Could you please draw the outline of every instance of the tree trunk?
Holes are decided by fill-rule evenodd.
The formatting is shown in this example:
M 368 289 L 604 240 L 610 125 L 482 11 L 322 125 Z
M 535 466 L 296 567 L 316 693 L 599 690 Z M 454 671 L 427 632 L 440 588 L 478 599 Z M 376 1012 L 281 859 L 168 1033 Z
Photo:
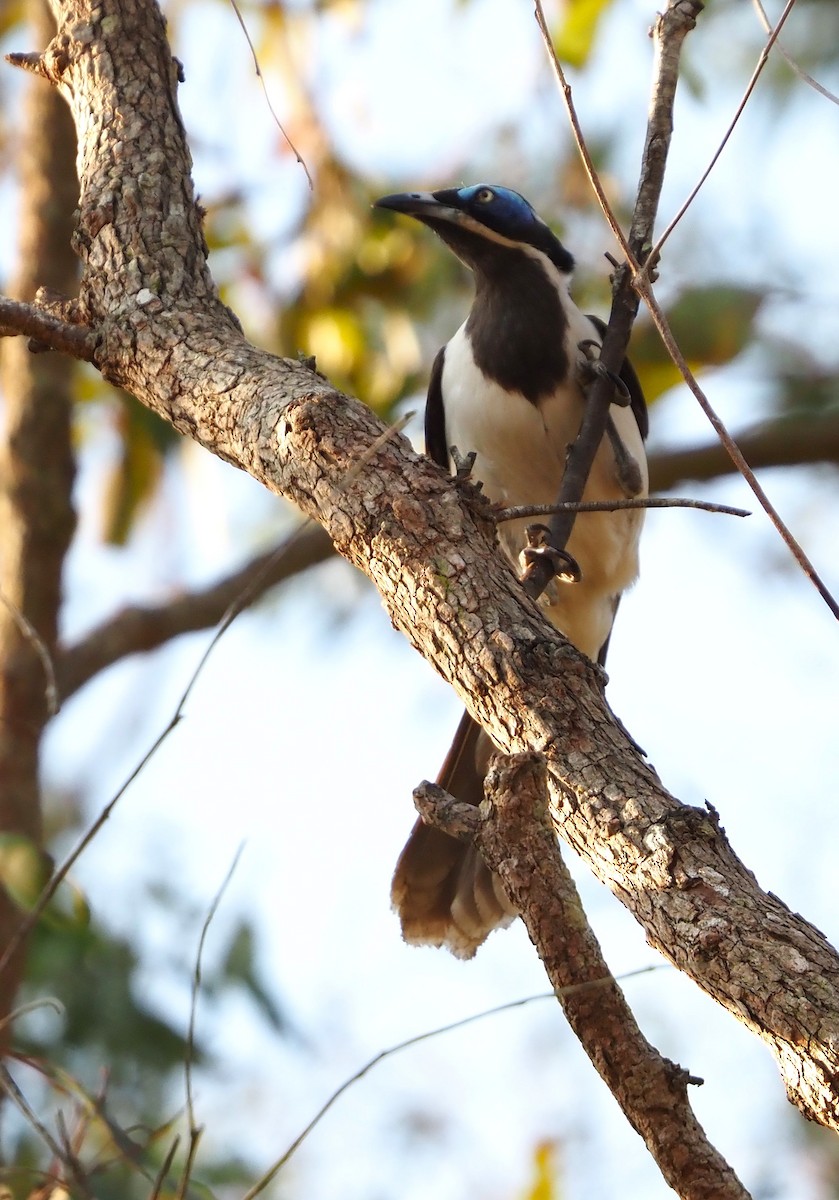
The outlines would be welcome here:
M 73 362 L 54 354 L 31 355 L 23 338 L 6 339 L 1 357 L 5 420 L 0 441 L 0 658 L 0 831 L 39 843 L 41 836 L 39 757 L 42 731 L 56 703 L 52 663 L 56 648 L 62 565 L 75 524 L 71 498 L 74 467 L 70 438 Z M 68 111 L 54 91 L 33 78 L 26 87 L 24 131 L 20 144 L 21 205 L 17 271 L 10 290 L 22 300 L 31 300 L 43 284 L 66 293 L 75 289 L 79 265 L 71 249 L 72 215 L 79 194 L 74 165 L 75 131 Z M 21 950 L 0 977 L 0 1018 L 11 1012 L 22 969 Z M 56 29 L 45 0 L 30 0 L 31 26 L 38 44 L 46 44 Z M 7 945 L 21 917 L 4 891 L 0 893 L 0 946 Z

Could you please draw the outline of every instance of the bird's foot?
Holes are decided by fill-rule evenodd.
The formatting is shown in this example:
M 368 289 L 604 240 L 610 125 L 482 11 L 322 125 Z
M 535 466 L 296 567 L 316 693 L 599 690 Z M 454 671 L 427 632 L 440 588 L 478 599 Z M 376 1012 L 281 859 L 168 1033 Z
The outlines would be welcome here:
M 631 405 L 631 395 L 627 386 L 619 375 L 605 367 L 600 358 L 601 345 L 596 339 L 586 339 L 577 344 L 582 356 L 577 362 L 576 367 L 577 379 L 584 393 L 600 378 L 607 378 L 613 389 L 613 402 L 622 408 Z
M 476 517 L 488 522 L 497 530 L 497 522 L 495 518 L 495 511 L 499 506 L 483 493 L 483 482 L 471 474 L 478 454 L 473 451 L 463 455 L 456 446 L 450 446 L 449 451 L 454 469 L 451 478 L 461 497 Z
M 527 544 L 518 556 L 521 569 L 521 581 L 526 584 L 537 576 L 548 576 L 548 584 L 563 583 L 573 584 L 582 581 L 582 571 L 575 559 L 566 551 L 555 548 L 550 541 L 550 529 L 545 524 L 535 523 L 526 527 Z
M 456 446 L 452 445 L 449 450 L 454 468 L 454 478 L 456 483 L 469 483 L 478 491 L 482 490 L 483 485 L 481 481 L 472 479 L 472 474 L 477 455 L 476 451 L 471 451 L 463 455 Z

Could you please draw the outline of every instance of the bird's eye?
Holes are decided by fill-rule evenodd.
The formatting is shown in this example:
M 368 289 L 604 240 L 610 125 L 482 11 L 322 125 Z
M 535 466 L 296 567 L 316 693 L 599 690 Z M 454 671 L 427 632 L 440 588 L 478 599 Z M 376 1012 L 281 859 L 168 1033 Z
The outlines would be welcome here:
M 478 203 L 485 204 L 490 203 L 495 197 L 495 193 L 489 188 L 484 187 L 480 189 L 475 195 L 475 199 Z

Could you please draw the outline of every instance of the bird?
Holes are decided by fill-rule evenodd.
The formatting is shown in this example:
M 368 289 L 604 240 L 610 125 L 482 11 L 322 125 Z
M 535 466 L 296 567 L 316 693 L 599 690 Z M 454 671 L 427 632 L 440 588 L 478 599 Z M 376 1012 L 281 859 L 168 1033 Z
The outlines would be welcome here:
M 411 217 L 432 230 L 474 276 L 474 300 L 466 319 L 436 356 L 430 374 L 425 413 L 425 452 L 445 471 L 455 470 L 453 450 L 474 455 L 472 475 L 490 501 L 502 506 L 552 504 L 560 491 L 568 450 L 578 432 L 583 414 L 592 343 L 599 347 L 606 329 L 603 320 L 584 314 L 571 299 L 569 285 L 576 260 L 520 193 L 494 184 L 477 184 L 428 192 L 397 193 L 379 198 L 373 206 Z M 418 820 L 399 858 L 390 894 L 406 943 L 443 946 L 459 958 L 471 958 L 493 929 L 510 924 L 518 914 L 474 847 Z M 643 508 L 577 515 L 566 549 L 581 569 L 579 582 L 550 586 L 541 599 L 547 616 L 578 650 L 603 665 L 620 595 L 637 580 Z M 648 431 L 647 409 L 640 383 L 628 359 L 619 371 L 623 404 L 610 407 L 611 430 L 597 451 L 582 499 L 614 500 L 647 493 L 648 481 L 644 444 Z M 481 804 L 484 778 L 494 747 L 488 736 L 465 712 L 436 782 L 462 802 Z M 500 524 L 498 538 L 514 569 L 526 541 L 525 518 Z

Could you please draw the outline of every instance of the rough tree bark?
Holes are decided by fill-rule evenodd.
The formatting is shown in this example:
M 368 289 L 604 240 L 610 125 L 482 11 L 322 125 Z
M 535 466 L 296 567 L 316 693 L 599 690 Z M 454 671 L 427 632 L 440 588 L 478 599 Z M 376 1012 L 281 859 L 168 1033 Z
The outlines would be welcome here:
M 496 551 L 493 525 L 482 500 L 454 484 L 365 408 L 296 362 L 277 358 L 248 345 L 231 313 L 219 302 L 206 266 L 200 216 L 190 185 L 189 158 L 175 101 L 178 67 L 170 58 L 158 12 L 148 0 L 53 0 L 60 32 L 43 55 L 15 57 L 59 86 L 69 100 L 80 136 L 79 170 L 82 194 L 75 245 L 85 267 L 79 302 L 59 313 L 89 327 L 95 362 L 106 378 L 128 390 L 185 434 L 293 501 L 326 530 L 339 552 L 373 579 L 394 624 L 446 679 L 504 752 L 539 751 L 546 765 L 552 824 L 638 919 L 651 943 L 768 1044 L 776 1056 L 790 1099 L 809 1117 L 839 1129 L 839 958 L 820 933 L 762 889 L 735 855 L 713 814 L 682 805 L 666 791 L 611 716 L 602 698 L 599 672 L 546 623 Z M 535 874 L 521 893 L 529 925 L 552 905 Z M 39 307 L 3 306 L 3 321 L 19 329 L 38 327 Z M 743 1195 L 719 1180 L 716 1187 L 682 1182 L 682 1196 Z M 46 320 L 41 333 L 46 344 L 72 345 Z

